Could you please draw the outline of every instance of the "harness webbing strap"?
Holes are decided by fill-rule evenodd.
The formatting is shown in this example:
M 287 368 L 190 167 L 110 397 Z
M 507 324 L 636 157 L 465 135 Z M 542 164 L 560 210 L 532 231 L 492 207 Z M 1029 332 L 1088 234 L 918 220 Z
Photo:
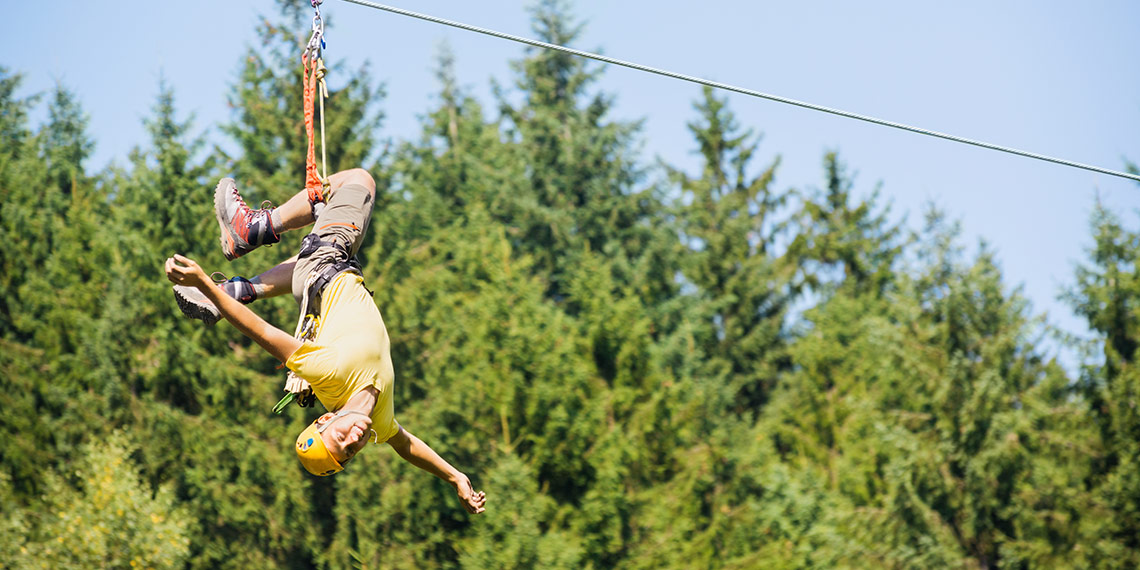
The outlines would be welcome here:
M 324 288 L 330 284 L 341 272 L 352 271 L 360 274 L 362 266 L 355 257 L 350 257 L 348 249 L 337 242 L 322 240 L 316 233 L 310 233 L 303 239 L 301 248 L 298 254 L 298 259 L 302 260 L 312 256 L 320 247 L 330 247 L 337 250 L 339 259 L 332 263 L 326 264 L 320 269 L 312 273 L 306 281 L 304 300 L 302 308 L 302 318 L 308 314 L 319 317 L 321 310 L 321 298 Z

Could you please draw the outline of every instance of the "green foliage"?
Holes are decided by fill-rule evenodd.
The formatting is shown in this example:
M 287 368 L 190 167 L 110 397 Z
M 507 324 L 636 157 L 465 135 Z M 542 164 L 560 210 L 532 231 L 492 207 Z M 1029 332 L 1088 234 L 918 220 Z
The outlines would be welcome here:
M 8 241 L 13 247 L 0 249 L 0 262 L 6 271 L 0 274 L 0 331 L 4 338 L 22 337 L 16 331 L 14 322 L 19 306 L 16 300 L 17 290 L 34 264 L 15 253 L 25 251 L 20 246 L 29 247 L 34 241 L 30 234 L 38 233 L 33 209 L 27 207 L 25 201 L 33 197 L 26 182 L 34 175 L 41 177 L 42 163 L 36 155 L 36 144 L 26 122 L 28 111 L 35 99 L 19 99 L 14 95 L 23 80 L 19 74 L 13 74 L 6 68 L 0 66 L 0 144 L 0 230 Z
M 900 239 L 901 225 L 890 225 L 888 207 L 878 211 L 878 189 L 866 200 L 854 200 L 852 193 L 854 183 L 836 152 L 828 152 L 823 161 L 826 188 L 817 191 L 805 201 L 797 216 L 800 228 L 789 250 L 797 259 L 797 264 L 805 269 L 807 283 L 814 288 L 825 291 L 835 287 L 837 282 L 857 293 L 871 292 L 880 295 L 890 286 L 895 264 L 902 250 Z M 834 270 L 842 270 L 841 277 L 833 277 Z
M 1092 214 L 1093 247 L 1090 252 L 1090 263 L 1076 268 L 1076 285 L 1065 295 L 1077 312 L 1087 318 L 1103 354 L 1102 358 L 1092 361 L 1081 372 L 1079 388 L 1090 403 L 1089 411 L 1099 429 L 1104 448 L 1086 481 L 1095 487 L 1096 498 L 1112 512 L 1099 525 L 1102 534 L 1095 551 L 1099 560 L 1123 560 L 1133 564 L 1139 560 L 1140 504 L 1140 418 L 1136 405 L 1140 397 L 1140 374 L 1136 362 L 1136 351 L 1140 343 L 1140 269 L 1136 262 L 1140 249 L 1140 231 L 1127 229 L 1119 218 L 1099 205 Z
M 590 69 L 583 59 L 550 50 L 530 50 L 527 58 L 511 65 L 518 75 L 515 84 L 524 102 L 513 106 L 501 92 L 498 99 L 506 136 L 518 143 L 509 147 L 523 175 L 521 188 L 516 188 L 511 201 L 495 211 L 518 233 L 514 246 L 535 259 L 537 271 L 549 276 L 548 295 L 559 300 L 579 253 L 585 250 L 604 253 L 615 258 L 633 258 L 646 246 L 643 222 L 652 216 L 656 201 L 650 190 L 637 190 L 643 172 L 634 162 L 633 143 L 640 124 L 613 122 L 606 117 L 612 106 L 612 97 L 588 91 L 601 74 L 601 68 Z M 538 3 L 532 10 L 534 31 L 542 41 L 564 45 L 572 43 L 581 33 L 581 25 L 575 23 L 563 1 L 551 0 Z
M 515 455 L 505 455 L 485 473 L 487 487 L 501 490 L 501 508 L 492 513 L 488 513 L 487 520 L 478 525 L 473 535 L 462 544 L 463 552 L 460 559 L 462 568 L 480 569 L 489 568 L 537 568 L 570 569 L 583 567 L 582 546 L 577 534 L 559 530 L 543 532 L 547 522 L 557 515 L 557 504 L 546 494 L 540 492 L 534 472 Z
M 86 132 L 89 118 L 81 108 L 75 94 L 66 89 L 61 84 L 56 86 L 49 109 L 49 119 L 41 139 L 41 150 L 48 177 L 65 195 L 71 194 L 85 177 L 81 163 L 90 155 L 94 148 L 94 142 L 89 139 Z
M 701 293 L 698 317 L 702 326 L 702 340 L 710 357 L 707 369 L 728 368 L 728 380 L 737 392 L 734 402 L 735 412 L 755 411 L 765 400 L 779 373 L 787 364 L 783 354 L 785 316 L 799 289 L 792 281 L 796 268 L 775 252 L 786 225 L 779 217 L 789 195 L 771 189 L 779 159 L 753 178 L 749 170 L 758 146 L 748 131 L 742 132 L 725 100 L 717 99 L 711 89 L 705 88 L 702 100 L 695 106 L 701 121 L 688 124 L 704 161 L 701 178 L 693 178 L 673 168 L 668 171 L 682 192 L 677 220 L 682 240 L 689 250 L 682 263 L 684 275 Z
M 81 461 L 74 471 L 63 474 L 47 473 L 44 499 L 30 515 L 22 516 L 6 523 L 26 532 L 17 534 L 20 540 L 10 547 L 12 556 L 6 558 L 6 564 L 13 568 L 99 567 L 104 568 L 173 567 L 182 565 L 188 559 L 190 535 L 194 530 L 184 507 L 179 506 L 169 485 L 154 491 L 140 479 L 131 459 L 131 450 L 122 444 L 125 434 L 115 431 L 106 441 L 86 445 Z
M 292 254 L 301 232 L 227 266 L 218 250 L 211 198 L 217 177 L 233 175 L 249 202 L 285 199 L 301 186 L 305 152 L 298 57 L 308 5 L 279 0 L 283 24 L 260 23 L 261 44 L 244 55 L 231 95 L 235 120 L 221 128 L 237 145 L 229 156 L 179 114 L 175 94 L 163 81 L 145 126 L 150 139 L 130 153 L 124 166 L 90 174 L 84 165 L 94 145 L 79 96 L 59 85 L 49 94 L 44 125 L 27 124 L 39 97 L 18 98 L 21 76 L 0 67 L 0 388 L 0 560 L 12 567 L 355 568 L 994 568 L 1133 567 L 1140 563 L 1140 424 L 1136 352 L 1140 344 L 1140 234 L 1100 207 L 1091 223 L 1094 245 L 1066 297 L 1089 323 L 1096 351 L 1073 376 L 1046 355 L 1042 321 L 1004 280 L 997 257 L 984 246 L 967 256 L 954 225 L 932 210 L 922 231 L 910 234 L 873 190 L 861 194 L 835 151 L 822 157 L 823 187 L 802 193 L 775 187 L 779 157 L 760 161 L 759 140 L 712 91 L 705 90 L 688 125 L 701 160 L 699 173 L 637 161 L 639 123 L 611 118 L 613 97 L 595 90 L 602 69 L 564 54 L 531 50 L 514 64 L 513 93 L 498 85 L 494 112 L 457 85 L 451 52 L 440 53 L 438 102 L 424 111 L 420 137 L 378 149 L 381 91 L 364 68 L 333 64 L 327 114 L 330 170 L 364 165 L 379 181 L 374 219 L 360 257 L 393 341 L 397 419 L 488 492 L 487 513 L 468 516 L 447 483 L 425 475 L 382 446 L 363 453 L 337 478 L 309 478 L 292 457 L 292 438 L 318 411 L 296 408 L 271 416 L 283 377 L 272 360 L 226 324 L 211 329 L 181 318 L 159 268 L 169 254 L 185 253 L 208 267 L 253 274 Z M 563 2 L 549 0 L 531 11 L 537 35 L 552 43 L 573 43 L 583 31 Z M 297 309 L 286 297 L 252 305 L 270 322 L 289 330 Z

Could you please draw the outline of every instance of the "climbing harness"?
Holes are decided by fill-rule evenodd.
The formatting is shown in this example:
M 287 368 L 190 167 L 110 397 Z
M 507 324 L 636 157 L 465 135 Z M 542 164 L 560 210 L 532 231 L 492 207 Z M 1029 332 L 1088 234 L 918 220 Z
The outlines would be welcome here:
M 321 300 L 324 290 L 336 277 L 345 272 L 362 273 L 361 265 L 358 259 L 350 256 L 347 248 L 336 241 L 324 241 L 316 233 L 310 233 L 303 239 L 297 262 L 312 256 L 319 248 L 326 247 L 333 248 L 337 252 L 335 261 L 323 265 L 320 269 L 312 271 L 307 278 L 303 289 L 299 318 L 295 331 L 294 337 L 302 341 L 314 340 L 320 328 L 321 316 Z M 274 413 L 280 413 L 291 402 L 300 397 L 299 406 L 304 407 L 312 406 L 315 401 L 311 388 L 288 392 L 274 408 Z M 287 376 L 286 387 L 306 385 L 293 371 L 288 371 Z
M 326 265 L 318 271 L 314 271 L 306 285 L 306 294 L 308 298 L 308 312 L 319 316 L 321 309 L 321 296 L 325 287 L 331 283 L 336 276 L 345 271 L 351 271 L 362 275 L 362 267 L 358 259 L 354 257 L 350 257 L 347 248 L 335 241 L 329 241 L 321 240 L 317 234 L 310 233 L 303 239 L 301 249 L 298 255 L 298 261 L 310 256 L 322 247 L 332 247 L 338 251 L 337 261 Z M 302 313 L 306 313 L 304 304 L 302 305 Z
M 364 0 L 343 0 L 350 3 L 431 22 L 545 49 L 557 51 L 606 63 L 724 90 L 866 122 L 960 143 L 1117 177 L 1140 181 L 1140 174 L 1132 174 L 985 142 L 957 136 L 855 113 L 805 102 L 656 68 L 527 38 L 513 35 Z

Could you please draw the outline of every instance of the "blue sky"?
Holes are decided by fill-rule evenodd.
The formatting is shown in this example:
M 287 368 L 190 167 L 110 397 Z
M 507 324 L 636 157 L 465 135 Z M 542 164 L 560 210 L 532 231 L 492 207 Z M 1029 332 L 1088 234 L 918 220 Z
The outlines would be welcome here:
M 949 3 L 887 2 L 705 2 L 579 0 L 572 12 L 587 23 L 578 49 L 818 104 L 1121 171 L 1126 157 L 1140 164 L 1140 80 L 1134 63 L 1140 50 L 1140 3 L 1123 0 L 1091 2 L 968 1 Z M 728 98 L 741 124 L 763 135 L 758 161 L 763 165 L 780 156 L 777 187 L 805 189 L 822 184 L 821 156 L 836 149 L 856 176 L 856 192 L 867 193 L 880 184 L 882 195 L 916 227 L 925 204 L 934 202 L 962 223 L 969 248 L 984 238 L 996 251 L 1010 286 L 1022 286 L 1035 311 L 1068 331 L 1083 333 L 1083 324 L 1056 298 L 1090 243 L 1088 219 L 1096 197 L 1136 228 L 1140 186 L 1135 182 L 984 150 L 731 93 Z M 225 101 L 260 15 L 276 16 L 272 0 L 207 0 L 121 4 L 99 1 L 58 0 L 9 5 L 9 28 L 15 39 L 0 62 L 25 76 L 23 95 L 50 90 L 57 82 L 75 91 L 91 118 L 90 131 L 98 146 L 87 170 L 123 163 L 130 148 L 148 141 L 141 122 L 153 106 L 160 75 L 173 86 L 181 115 L 195 114 L 195 129 L 224 144 L 216 125 L 233 118 Z M 524 46 L 333 0 L 321 7 L 329 21 L 327 58 L 346 61 L 346 72 L 370 60 L 374 77 L 386 85 L 384 138 L 416 138 L 420 117 L 436 102 L 433 63 L 439 42 L 447 41 L 456 54 L 459 82 L 491 109 L 491 77 L 508 87 L 513 78 L 507 62 L 522 57 Z M 612 120 L 645 119 L 642 150 L 647 162 L 656 157 L 695 170 L 694 143 L 686 127 L 699 86 L 612 66 L 596 87 L 617 97 Z M 524 1 L 390 0 L 394 6 L 532 38 Z

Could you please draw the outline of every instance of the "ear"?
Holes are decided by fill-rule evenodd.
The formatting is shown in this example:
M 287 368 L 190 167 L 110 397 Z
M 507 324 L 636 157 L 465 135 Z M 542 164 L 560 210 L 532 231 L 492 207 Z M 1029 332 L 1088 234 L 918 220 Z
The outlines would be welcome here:
M 331 412 L 327 412 L 320 417 L 316 420 L 320 425 L 326 423 L 336 416 Z

